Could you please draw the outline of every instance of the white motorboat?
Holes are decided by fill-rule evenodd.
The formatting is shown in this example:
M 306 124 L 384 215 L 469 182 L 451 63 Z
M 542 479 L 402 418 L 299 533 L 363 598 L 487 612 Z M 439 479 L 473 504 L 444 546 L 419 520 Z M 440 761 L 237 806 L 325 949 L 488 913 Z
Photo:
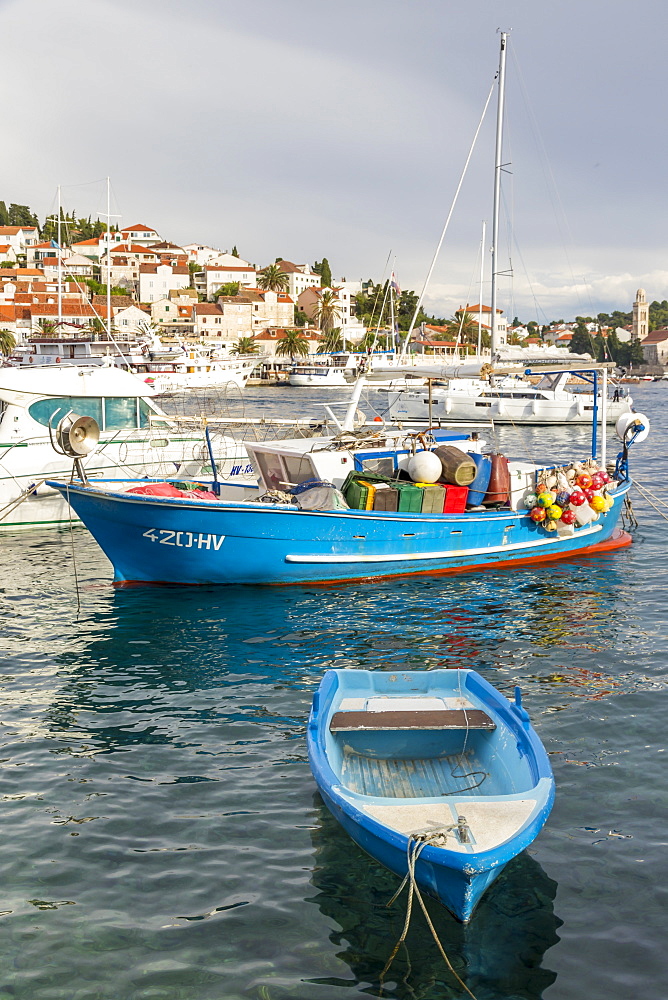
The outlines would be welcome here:
M 261 355 L 240 355 L 225 357 L 216 355 L 213 348 L 197 345 L 174 353 L 148 351 L 140 363 L 134 366 L 139 376 L 159 394 L 164 394 L 189 389 L 213 388 L 233 385 L 240 389 L 245 387 L 254 369 L 264 360 Z
M 601 394 L 597 386 L 595 395 L 586 384 L 574 385 L 569 383 L 572 372 L 554 370 L 545 373 L 536 384 L 517 374 L 490 374 L 489 378 L 471 377 L 451 377 L 433 385 L 432 391 L 406 389 L 390 391 L 389 413 L 393 421 L 454 421 L 491 420 L 496 424 L 540 425 L 591 424 L 595 403 L 600 408 Z M 615 424 L 621 415 L 632 411 L 632 400 L 624 386 L 612 385 L 608 388 L 606 415 L 607 424 Z
M 295 365 L 290 371 L 288 381 L 291 386 L 304 387 L 322 386 L 329 387 L 341 387 L 349 385 L 356 373 L 359 362 L 359 356 L 351 353 L 336 353 L 338 354 L 312 356 L 309 360 Z
M 0 531 L 68 524 L 73 516 L 59 493 L 43 484 L 46 477 L 69 477 L 72 462 L 53 448 L 52 434 L 59 421 L 69 413 L 94 417 L 101 429 L 99 445 L 84 461 L 87 475 L 125 478 L 210 475 L 210 456 L 201 424 L 195 419 L 188 424 L 165 415 L 151 397 L 156 393 L 138 377 L 114 366 L 87 366 L 52 364 L 41 366 L 0 368 Z M 208 436 L 221 480 L 243 483 L 253 478 L 244 445 L 213 429 Z

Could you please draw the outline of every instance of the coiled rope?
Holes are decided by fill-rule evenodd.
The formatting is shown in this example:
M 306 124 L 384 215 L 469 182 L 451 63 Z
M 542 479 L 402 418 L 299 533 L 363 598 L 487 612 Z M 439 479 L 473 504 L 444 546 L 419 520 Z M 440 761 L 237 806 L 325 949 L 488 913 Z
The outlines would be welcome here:
M 379 977 L 381 996 L 384 986 L 384 979 L 392 964 L 401 946 L 405 942 L 411 921 L 414 895 L 417 898 L 435 943 L 448 969 L 472 1000 L 476 1000 L 475 996 L 457 973 L 443 947 L 430 917 L 416 881 L 415 872 L 416 862 L 426 846 L 444 846 L 448 835 L 458 828 L 458 824 L 453 824 L 430 831 L 415 832 L 409 835 L 407 847 L 407 874 L 396 893 L 387 904 L 388 907 L 392 905 L 408 883 L 408 899 L 403 930 Z

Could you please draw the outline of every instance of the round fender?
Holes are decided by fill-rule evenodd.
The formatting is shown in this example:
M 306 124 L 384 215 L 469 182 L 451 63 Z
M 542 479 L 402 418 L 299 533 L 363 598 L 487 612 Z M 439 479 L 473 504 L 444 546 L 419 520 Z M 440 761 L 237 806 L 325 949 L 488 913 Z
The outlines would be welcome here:
M 627 440 L 630 431 L 632 427 L 643 426 L 643 430 L 638 435 L 635 439 L 635 443 L 640 443 L 648 437 L 650 429 L 650 422 L 648 417 L 641 413 L 635 413 L 631 412 L 622 414 L 618 419 L 615 426 L 615 430 L 618 437 L 623 441 Z

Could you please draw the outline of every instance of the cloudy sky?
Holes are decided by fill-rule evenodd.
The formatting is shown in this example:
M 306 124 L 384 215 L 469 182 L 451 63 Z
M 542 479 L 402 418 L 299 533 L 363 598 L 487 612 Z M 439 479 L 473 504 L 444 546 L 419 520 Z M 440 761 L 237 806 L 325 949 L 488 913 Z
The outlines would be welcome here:
M 499 28 L 511 31 L 507 69 L 507 119 L 500 263 L 513 274 L 499 279 L 499 302 L 511 318 L 549 320 L 630 307 L 637 287 L 645 287 L 650 300 L 668 298 L 665 215 L 667 146 L 665 49 L 668 12 L 664 0 L 402 0 L 73 0 L 0 0 L 1 61 L 3 69 L 1 199 L 30 205 L 41 218 L 54 209 L 57 185 L 62 185 L 64 206 L 86 216 L 105 209 L 105 176 L 111 176 L 113 208 L 123 226 L 142 221 L 177 243 L 199 242 L 231 250 L 261 266 L 281 256 L 299 263 L 328 257 L 335 277 L 381 279 L 389 257 L 402 287 L 421 290 L 498 65 Z M 479 301 L 481 223 L 491 223 L 495 107 L 490 106 L 426 295 L 427 308 L 447 317 L 462 303 Z M 489 301 L 489 256 L 487 244 L 485 299 Z

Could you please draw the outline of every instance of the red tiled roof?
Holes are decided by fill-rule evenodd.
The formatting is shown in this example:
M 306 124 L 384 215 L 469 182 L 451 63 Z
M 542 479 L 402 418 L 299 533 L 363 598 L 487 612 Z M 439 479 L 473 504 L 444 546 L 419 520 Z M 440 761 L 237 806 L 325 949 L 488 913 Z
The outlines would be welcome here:
M 0 235 L 15 235 L 22 231 L 32 231 L 36 232 L 37 228 L 33 226 L 0 226 Z
M 202 315 L 215 315 L 222 316 L 222 311 L 216 303 L 197 303 L 194 307 L 195 313 L 197 316 Z
M 61 304 L 61 314 L 64 316 L 78 316 L 92 318 L 95 314 L 95 312 L 89 303 L 79 301 L 63 300 Z M 57 317 L 58 313 L 58 303 L 33 303 L 31 310 L 33 315 L 53 317 Z
M 151 233 L 158 233 L 154 228 L 148 227 L 143 224 L 136 224 L 136 225 L 125 227 L 121 229 L 121 233 L 127 233 L 133 231 L 141 231 Z
M 44 274 L 43 270 L 34 268 L 2 268 L 0 271 L 0 278 L 17 278 L 19 279 L 29 277 L 38 277 L 44 278 Z
M 171 268 L 173 274 L 181 274 L 185 275 L 189 274 L 189 270 L 187 266 L 183 265 L 166 265 L 163 263 L 158 264 L 140 264 L 139 269 L 141 274 L 157 274 L 158 268 L 166 266 Z
M 668 339 L 668 328 L 664 327 L 650 332 L 646 338 L 641 341 L 642 346 L 662 343 Z

